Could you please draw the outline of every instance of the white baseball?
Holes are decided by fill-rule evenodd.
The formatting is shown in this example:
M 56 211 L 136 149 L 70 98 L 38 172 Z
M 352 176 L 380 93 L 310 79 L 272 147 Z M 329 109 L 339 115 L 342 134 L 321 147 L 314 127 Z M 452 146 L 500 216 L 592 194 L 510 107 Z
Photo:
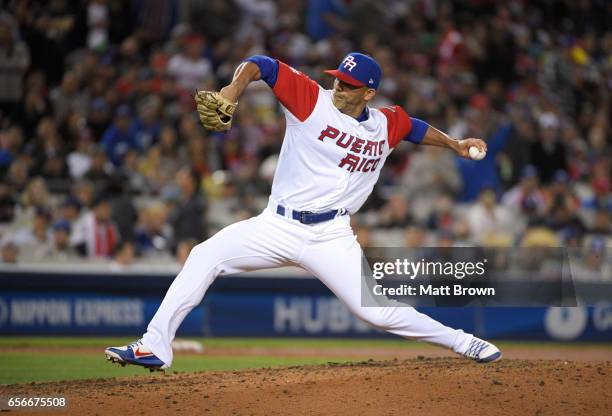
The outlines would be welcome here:
M 486 156 L 486 152 L 484 151 L 480 151 L 477 147 L 473 146 L 472 145 L 469 149 L 469 155 L 472 160 L 481 160 Z

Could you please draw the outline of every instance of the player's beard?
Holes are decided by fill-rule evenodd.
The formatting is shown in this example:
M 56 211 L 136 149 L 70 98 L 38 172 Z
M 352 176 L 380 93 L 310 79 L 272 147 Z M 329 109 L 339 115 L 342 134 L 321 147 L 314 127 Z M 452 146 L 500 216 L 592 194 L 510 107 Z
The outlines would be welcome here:
M 333 93 L 332 96 L 332 100 L 333 104 L 338 110 L 342 111 L 342 109 L 346 107 L 346 100 L 342 97 L 340 97 L 337 93 Z

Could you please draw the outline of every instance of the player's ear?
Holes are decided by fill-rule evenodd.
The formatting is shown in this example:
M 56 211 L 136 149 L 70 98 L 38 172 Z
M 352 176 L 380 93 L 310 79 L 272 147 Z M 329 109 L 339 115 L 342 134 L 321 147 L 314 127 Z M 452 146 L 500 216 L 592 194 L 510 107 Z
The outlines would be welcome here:
M 364 99 L 364 101 L 368 102 L 373 99 L 376 94 L 376 90 L 371 88 L 366 91 L 366 92 L 363 99 Z

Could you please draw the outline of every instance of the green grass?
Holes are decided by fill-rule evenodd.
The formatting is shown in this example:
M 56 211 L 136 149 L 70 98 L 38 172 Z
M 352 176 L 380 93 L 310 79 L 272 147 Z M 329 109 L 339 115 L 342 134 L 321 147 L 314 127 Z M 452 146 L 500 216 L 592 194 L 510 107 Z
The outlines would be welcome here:
M 76 379 L 99 378 L 139 375 L 148 375 L 149 371 L 133 366 L 120 367 L 109 363 L 104 359 L 103 350 L 106 346 L 117 346 L 133 342 L 133 338 L 83 337 L 25 337 L 17 336 L 0 338 L 0 348 L 16 348 L 0 353 L 0 384 L 8 384 Z M 226 349 L 227 355 L 204 355 L 176 354 L 172 368 L 172 372 L 216 371 L 326 363 L 331 361 L 342 362 L 347 360 L 337 357 L 302 357 L 252 356 L 232 355 L 232 349 L 241 349 L 250 347 L 269 348 L 318 348 L 351 347 L 358 348 L 407 346 L 413 344 L 400 340 L 367 340 L 244 338 L 190 338 L 201 342 L 205 348 Z M 45 347 L 43 351 L 18 351 L 24 347 Z M 66 348 L 75 348 L 75 353 L 67 354 Z M 96 349 L 96 351 L 79 351 L 80 348 Z M 59 348 L 56 353 L 52 348 Z
M 78 379 L 117 377 L 139 375 L 144 376 L 150 374 L 148 370 L 135 366 L 120 367 L 105 361 L 103 354 L 91 354 L 78 353 L 68 356 L 64 353 L 47 353 L 5 352 L 0 359 L 0 384 L 8 384 Z M 241 369 L 326 363 L 335 359 L 300 357 L 291 358 L 266 356 L 204 356 L 184 355 L 176 358 L 173 364 L 173 372 L 181 372 L 235 370 Z
M 401 339 L 375 339 L 369 340 L 365 339 L 345 339 L 281 338 L 213 338 L 189 337 L 188 340 L 195 340 L 206 346 L 218 348 L 247 348 L 251 347 L 282 348 L 322 348 L 345 347 L 359 348 L 378 347 L 422 347 L 422 344 L 409 342 Z M 31 337 L 16 336 L 0 338 L 0 347 L 88 347 L 103 348 L 110 345 L 124 345 L 134 341 L 134 338 L 102 337 Z
M 0 353 L 0 384 L 28 383 L 34 381 L 47 381 L 128 376 L 135 375 L 148 375 L 149 372 L 139 367 L 127 366 L 123 368 L 106 362 L 103 355 L 103 349 L 107 346 L 124 345 L 134 340 L 129 338 L 87 337 L 1 337 L 0 348 L 8 349 Z M 241 369 L 326 363 L 330 361 L 343 362 L 348 360 L 342 357 L 325 357 L 325 348 L 375 348 L 379 349 L 422 348 L 427 344 L 406 341 L 398 338 L 369 340 L 337 339 L 263 338 L 192 338 L 203 343 L 205 348 L 224 349 L 224 355 L 210 355 L 176 354 L 172 369 L 177 372 L 237 370 Z M 269 355 L 256 356 L 232 355 L 232 349 L 241 349 L 251 347 L 272 349 L 311 348 L 321 350 L 321 357 L 288 357 Z M 612 344 L 596 343 L 582 343 L 578 344 L 538 342 L 498 342 L 501 348 L 512 347 L 547 348 L 582 348 L 595 347 L 612 349 Z M 19 351 L 19 347 L 46 347 L 40 351 Z M 67 348 L 75 348 L 74 353 L 67 354 Z

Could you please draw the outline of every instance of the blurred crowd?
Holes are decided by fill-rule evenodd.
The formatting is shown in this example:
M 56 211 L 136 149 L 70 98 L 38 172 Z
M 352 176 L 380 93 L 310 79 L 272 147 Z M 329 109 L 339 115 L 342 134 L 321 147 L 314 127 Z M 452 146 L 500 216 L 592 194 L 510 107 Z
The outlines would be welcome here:
M 252 85 L 242 97 L 231 132 L 209 134 L 199 126 L 192 99 L 196 89 L 219 89 L 230 81 L 236 66 L 249 55 L 266 54 L 294 66 L 328 88 L 333 81 L 321 71 L 336 67 L 347 51 L 358 50 L 376 57 L 383 69 L 383 79 L 373 107 L 396 103 L 414 115 L 458 138 L 479 137 L 487 140 L 489 152 L 482 162 L 456 158 L 449 150 L 403 143 L 390 155 L 375 191 L 352 222 L 363 246 L 430 246 L 570 247 L 579 253 L 581 273 L 611 279 L 611 171 L 612 3 L 604 0 L 559 1 L 427 0 L 162 0 L 153 2 L 138 0 L 0 1 L 0 222 L 2 263 L 67 262 L 83 259 L 129 265 L 135 262 L 183 262 L 193 246 L 229 223 L 255 215 L 265 206 L 284 132 L 284 120 L 277 101 L 263 81 Z

